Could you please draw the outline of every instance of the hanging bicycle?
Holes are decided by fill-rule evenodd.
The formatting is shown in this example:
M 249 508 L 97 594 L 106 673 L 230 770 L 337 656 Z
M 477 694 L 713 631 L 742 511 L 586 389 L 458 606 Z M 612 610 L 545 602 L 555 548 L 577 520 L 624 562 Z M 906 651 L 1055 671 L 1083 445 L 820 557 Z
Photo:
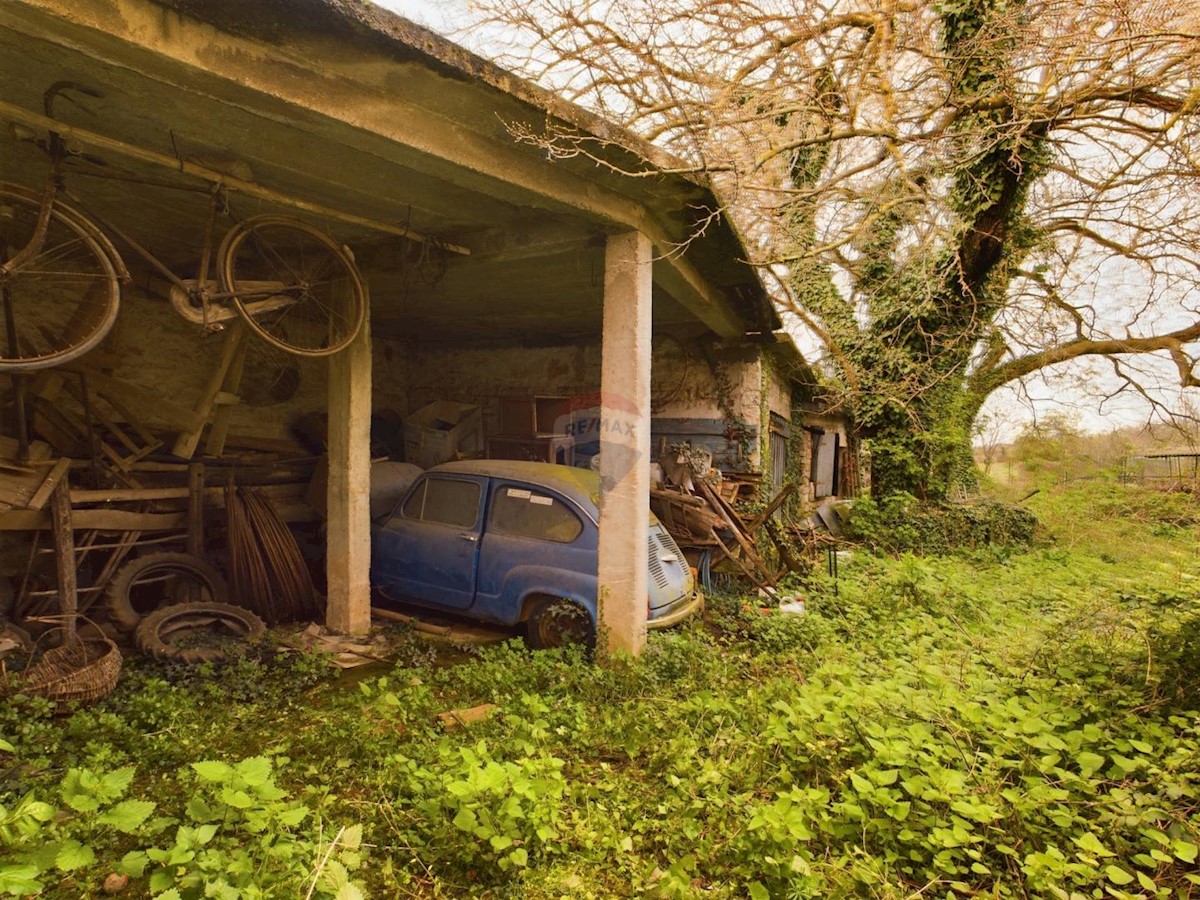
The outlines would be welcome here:
M 144 246 L 100 216 L 80 212 L 81 201 L 65 189 L 62 164 L 67 155 L 61 138 L 52 130 L 43 146 L 51 160 L 51 173 L 42 192 L 0 182 L 0 299 L 4 322 L 0 342 L 0 372 L 22 373 L 59 365 L 84 355 L 102 341 L 116 321 L 122 285 L 130 276 L 108 233 L 112 233 L 171 284 L 171 306 L 187 320 L 212 328 L 240 316 L 255 335 L 283 350 L 306 357 L 327 357 L 347 347 L 360 332 L 367 312 L 361 277 L 350 253 L 325 232 L 301 220 L 285 215 L 261 215 L 233 224 L 213 253 L 217 214 L 224 204 L 220 184 L 214 185 L 207 224 L 203 232 L 197 278 L 183 279 Z M 60 81 L 45 93 L 46 116 L 51 117 L 54 98 L 67 89 L 98 97 L 97 92 L 73 83 Z

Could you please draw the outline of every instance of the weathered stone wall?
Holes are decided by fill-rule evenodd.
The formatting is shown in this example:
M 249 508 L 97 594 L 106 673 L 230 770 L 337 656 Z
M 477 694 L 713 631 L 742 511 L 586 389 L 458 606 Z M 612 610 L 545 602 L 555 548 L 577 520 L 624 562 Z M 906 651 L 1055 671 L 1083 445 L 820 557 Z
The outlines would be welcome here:
M 219 363 L 225 338 L 223 333 L 203 337 L 200 327 L 179 317 L 165 299 L 139 289 L 135 284 L 125 289 L 118 321 L 102 348 L 120 359 L 113 373 L 117 379 L 149 390 L 189 408 L 196 406 L 207 381 Z M 307 360 L 272 348 L 251 334 L 243 378 L 248 402 L 235 406 L 231 418 L 231 433 L 268 438 L 287 437 L 290 422 L 304 412 L 325 410 L 327 401 L 327 363 L 323 360 Z M 293 397 L 277 402 L 270 399 L 273 390 L 283 390 L 283 385 L 272 387 L 282 370 L 284 378 L 298 377 Z M 169 429 L 171 423 L 149 405 L 136 411 L 149 426 Z
M 791 419 L 792 409 L 792 383 L 781 374 L 777 365 L 768 362 L 764 362 L 764 375 L 763 380 L 764 400 L 767 411 L 774 413 L 787 419 Z
M 584 343 L 545 347 L 459 347 L 377 339 L 375 343 L 375 407 L 406 415 L 437 399 L 478 404 L 482 409 L 485 434 L 499 433 L 501 405 L 503 398 L 533 394 L 574 397 L 584 409 L 600 388 L 600 345 Z M 758 349 L 747 345 L 717 346 L 706 354 L 671 339 L 654 342 L 651 387 L 653 454 L 658 455 L 659 443 L 692 439 L 695 444 L 717 443 L 731 446 L 723 461 L 728 464 L 739 456 L 738 440 L 724 437 L 730 413 L 747 430 L 740 467 L 750 469 L 758 465 L 758 436 L 764 428 L 763 371 Z M 786 416 L 791 414 L 784 385 L 775 385 L 767 407 Z
M 537 347 L 463 347 L 376 338 L 373 343 L 373 408 L 405 416 L 435 400 L 452 400 L 481 406 L 486 435 L 500 432 L 500 402 L 506 397 L 534 394 L 572 396 L 584 405 L 600 388 L 600 349 L 597 342 Z M 790 418 L 790 386 L 752 345 L 719 344 L 703 349 L 668 338 L 654 341 L 651 398 L 655 456 L 661 443 L 690 440 L 696 445 L 720 445 L 723 464 L 754 471 L 762 462 L 761 437 L 768 432 L 770 411 Z M 199 327 L 178 317 L 165 299 L 133 286 L 125 290 L 121 315 L 104 348 L 120 360 L 113 375 L 190 408 L 195 405 L 220 358 L 224 335 L 202 336 Z M 244 376 L 244 402 L 233 409 L 230 433 L 266 438 L 289 437 L 291 425 L 303 414 L 327 410 L 327 361 L 302 359 L 271 348 L 251 335 Z M 287 380 L 298 378 L 293 395 L 283 400 L 270 400 L 276 376 Z M 138 410 L 148 426 L 169 428 L 170 423 L 152 408 Z M 746 428 L 745 436 L 724 434 L 732 413 L 734 425 Z

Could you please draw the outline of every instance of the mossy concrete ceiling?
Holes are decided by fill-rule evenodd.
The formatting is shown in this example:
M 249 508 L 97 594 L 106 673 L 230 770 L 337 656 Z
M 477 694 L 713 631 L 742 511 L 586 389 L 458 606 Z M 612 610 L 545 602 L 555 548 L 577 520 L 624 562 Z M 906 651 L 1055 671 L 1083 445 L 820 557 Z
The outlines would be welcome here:
M 694 240 L 696 224 L 716 206 L 705 184 L 677 174 L 631 178 L 584 158 L 549 162 L 540 150 L 512 138 L 513 125 L 540 131 L 551 124 L 598 137 L 594 150 L 616 169 L 644 171 L 669 163 L 654 149 L 418 27 L 369 4 L 339 0 L 6 0 L 0 7 L 0 103 L 38 116 L 48 87 L 67 79 L 103 93 L 102 98 L 57 99 L 54 116 L 80 131 L 72 143 L 80 153 L 66 183 L 87 208 L 114 222 L 186 275 L 197 259 L 208 206 L 208 181 L 130 157 L 88 138 L 92 134 L 193 164 L 335 211 L 410 230 L 425 240 L 413 240 L 330 216 L 310 216 L 350 246 L 371 284 L 374 333 L 446 341 L 543 341 L 594 337 L 600 326 L 605 236 L 634 227 L 650 236 L 663 258 L 655 264 L 655 324 L 658 329 L 734 334 L 772 330 L 778 323 L 732 229 L 719 221 Z M 0 179 L 35 187 L 44 182 L 48 164 L 35 142 L 46 134 L 32 119 L 0 113 Z M 227 193 L 234 216 L 297 210 L 232 189 Z

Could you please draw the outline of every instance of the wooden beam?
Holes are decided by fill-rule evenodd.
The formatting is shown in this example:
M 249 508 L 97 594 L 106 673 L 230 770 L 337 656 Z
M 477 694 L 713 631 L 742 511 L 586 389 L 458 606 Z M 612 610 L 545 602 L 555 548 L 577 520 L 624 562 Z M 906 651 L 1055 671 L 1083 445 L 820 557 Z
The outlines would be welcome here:
M 64 480 L 68 474 L 72 462 L 67 458 L 62 458 L 57 461 L 45 480 L 30 499 L 27 505 L 28 510 L 42 510 L 60 482 Z
M 151 514 L 109 509 L 77 510 L 72 512 L 73 527 L 81 530 L 124 531 L 181 530 L 186 527 L 186 513 Z M 0 511 L 0 531 L 41 531 L 50 530 L 52 526 L 50 514 L 46 511 L 22 510 Z
M 192 494 L 191 487 L 172 487 L 168 488 L 124 488 L 97 490 L 77 489 L 71 491 L 71 499 L 74 506 L 96 503 L 119 502 L 141 502 L 189 499 Z M 255 490 L 262 491 L 271 501 L 302 498 L 307 488 L 305 481 L 279 484 L 255 485 Z M 224 508 L 223 500 L 225 492 L 224 487 L 205 487 L 203 496 L 205 503 L 217 508 Z M 191 464 L 188 469 L 190 479 Z
M 60 611 L 63 617 L 63 629 L 67 639 L 73 639 L 75 635 L 76 615 L 78 603 L 75 549 L 71 507 L 68 481 L 60 481 L 53 493 L 51 518 L 54 541 L 57 575 L 57 585 Z
M 238 365 L 238 359 L 244 355 L 246 342 L 248 338 L 248 326 L 239 318 L 233 322 L 227 331 L 221 357 L 217 366 L 211 374 L 198 403 L 195 412 L 199 427 L 183 432 L 178 436 L 172 452 L 176 456 L 185 459 L 190 459 L 196 451 L 205 425 L 232 368 Z
M 205 468 L 202 463 L 191 463 L 188 469 L 188 528 L 187 549 L 190 554 L 198 557 L 203 556 L 204 540 L 204 494 Z

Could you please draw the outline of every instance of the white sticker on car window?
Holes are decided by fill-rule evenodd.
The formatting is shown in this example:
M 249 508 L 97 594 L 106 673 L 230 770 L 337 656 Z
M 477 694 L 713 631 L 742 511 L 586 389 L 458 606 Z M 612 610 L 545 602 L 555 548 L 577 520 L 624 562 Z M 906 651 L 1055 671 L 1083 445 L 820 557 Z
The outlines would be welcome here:
M 506 490 L 507 497 L 510 497 L 522 499 L 527 499 L 531 497 L 531 491 L 522 489 L 510 488 Z
M 548 506 L 553 504 L 552 498 L 540 496 L 531 496 L 530 499 L 531 503 Z

